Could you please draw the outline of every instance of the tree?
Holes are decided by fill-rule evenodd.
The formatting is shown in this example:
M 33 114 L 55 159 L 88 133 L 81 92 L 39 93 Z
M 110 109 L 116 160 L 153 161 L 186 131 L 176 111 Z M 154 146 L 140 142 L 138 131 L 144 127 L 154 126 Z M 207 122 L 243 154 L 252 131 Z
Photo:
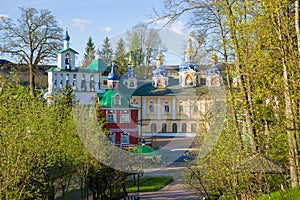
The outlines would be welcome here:
M 115 58 L 117 63 L 116 63 L 118 67 L 116 70 L 117 74 L 121 77 L 127 70 L 127 60 L 126 62 L 127 54 L 126 52 L 124 40 L 122 38 L 118 41 L 115 53 Z
M 93 40 L 92 42 L 92 37 L 89 37 L 85 50 L 83 63 L 83 67 L 85 67 L 91 63 L 95 58 L 95 46 Z
M 14 57 L 18 58 L 20 63 L 24 62 L 28 65 L 29 71 L 30 81 L 30 92 L 32 96 L 35 96 L 35 81 L 34 70 L 37 66 L 43 62 L 47 62 L 56 56 L 56 53 L 62 43 L 61 39 L 62 37 L 62 29 L 58 26 L 58 22 L 49 10 L 44 9 L 38 10 L 34 8 L 20 8 L 21 12 L 21 15 L 16 24 L 9 18 L 1 18 L 0 30 L 1 34 L 0 38 L 1 44 L 0 48 L 0 52 L 7 54 L 9 54 Z
M 110 65 L 112 61 L 113 57 L 113 51 L 111 46 L 110 41 L 108 37 L 106 37 L 103 42 L 101 51 L 100 52 L 101 58 L 105 61 L 107 65 Z

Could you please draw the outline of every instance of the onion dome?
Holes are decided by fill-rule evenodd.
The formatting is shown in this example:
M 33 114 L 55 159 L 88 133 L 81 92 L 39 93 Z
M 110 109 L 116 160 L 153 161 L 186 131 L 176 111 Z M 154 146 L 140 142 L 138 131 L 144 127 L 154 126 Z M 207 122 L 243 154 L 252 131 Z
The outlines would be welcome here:
M 166 76 L 168 75 L 168 71 L 162 68 L 161 69 L 161 65 L 163 61 L 163 59 L 161 55 L 161 51 L 159 49 L 158 54 L 156 59 L 157 63 L 157 66 L 156 71 L 155 69 L 152 73 L 153 76 L 163 75 L 161 76 Z
M 131 65 L 130 67 L 129 65 L 128 70 L 127 72 L 123 74 L 123 78 L 126 79 L 130 77 L 136 77 L 137 76 L 135 72 L 133 71 Z
M 114 69 L 115 65 L 113 62 L 112 66 L 111 71 L 108 76 L 108 80 L 119 80 L 119 77 L 116 73 Z
M 64 37 L 64 40 L 69 41 L 70 39 L 70 37 L 67 30 Z
M 217 68 L 217 64 L 216 66 L 218 59 L 217 55 L 214 54 L 212 57 L 212 61 L 213 65 L 209 68 L 206 70 L 206 75 L 208 76 L 213 74 L 217 74 L 219 75 L 221 74 L 221 70 L 218 66 Z
M 197 67 L 194 63 L 193 60 L 194 52 L 192 46 L 192 40 L 190 35 L 187 41 L 187 47 L 185 51 L 185 62 L 180 65 L 179 68 L 179 72 L 185 71 L 189 69 L 189 68 L 197 72 L 198 72 Z

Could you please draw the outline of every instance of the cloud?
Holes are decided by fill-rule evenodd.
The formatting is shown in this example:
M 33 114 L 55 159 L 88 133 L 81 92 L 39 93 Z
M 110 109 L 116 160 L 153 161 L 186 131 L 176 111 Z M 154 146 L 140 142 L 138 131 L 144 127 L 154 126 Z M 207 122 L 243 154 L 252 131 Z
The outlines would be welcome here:
M 183 34 L 184 32 L 185 26 L 184 22 L 179 20 L 174 22 L 170 24 L 167 24 L 169 19 L 165 18 L 167 19 L 164 19 L 158 20 L 153 23 L 154 25 L 156 25 L 154 26 L 159 28 L 164 27 L 178 33 Z M 154 21 L 148 19 L 148 20 L 144 21 L 147 23 L 152 22 Z
M 112 31 L 112 27 L 108 26 L 104 27 L 99 26 L 98 29 L 99 30 L 102 32 L 111 32 Z
M 107 27 L 104 28 L 104 30 L 108 32 L 112 31 L 112 28 L 107 26 Z
M 86 25 L 90 23 L 92 23 L 88 20 L 78 18 L 74 18 L 73 20 L 72 18 L 72 26 L 76 27 L 83 31 L 84 30 L 86 29 Z
M 0 12 L 0 19 L 4 18 L 8 18 L 9 16 L 10 15 L 2 14 Z

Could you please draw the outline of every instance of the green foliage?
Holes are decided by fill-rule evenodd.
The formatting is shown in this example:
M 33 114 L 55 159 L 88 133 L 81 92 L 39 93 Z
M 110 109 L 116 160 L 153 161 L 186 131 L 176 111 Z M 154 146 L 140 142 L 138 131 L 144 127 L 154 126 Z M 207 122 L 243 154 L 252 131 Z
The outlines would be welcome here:
M 84 67 L 91 63 L 95 58 L 95 47 L 94 43 L 91 36 L 90 38 L 89 36 L 88 42 L 87 42 L 84 55 L 83 64 Z
M 256 199 L 259 200 L 270 200 L 268 199 L 277 200 L 288 199 L 299 200 L 300 198 L 300 191 L 299 187 L 294 187 L 296 188 L 291 188 L 287 190 L 282 190 L 274 192 L 273 192 L 267 195 L 263 195 L 262 197 Z
M 143 177 L 141 178 L 140 179 L 140 192 L 149 192 L 156 191 L 162 188 L 173 181 L 173 178 L 163 177 Z M 131 179 L 133 180 L 127 180 L 126 182 L 126 186 L 127 192 L 137 192 L 138 190 L 137 184 L 137 180 Z
M 116 63 L 118 67 L 115 69 L 117 74 L 121 77 L 127 70 L 127 54 L 126 52 L 124 40 L 122 38 L 118 41 L 115 53 L 115 58 L 117 63 Z
M 111 46 L 110 41 L 108 37 L 106 37 L 103 42 L 102 47 L 101 51 L 100 49 L 100 54 L 101 58 L 105 61 L 107 65 L 110 65 L 113 59 L 113 51 Z

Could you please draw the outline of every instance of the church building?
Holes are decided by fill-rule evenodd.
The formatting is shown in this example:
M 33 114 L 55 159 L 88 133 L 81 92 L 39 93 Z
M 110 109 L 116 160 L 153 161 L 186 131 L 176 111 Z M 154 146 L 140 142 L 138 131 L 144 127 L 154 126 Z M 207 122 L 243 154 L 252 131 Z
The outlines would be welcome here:
M 70 36 L 66 30 L 63 49 L 57 52 L 57 67 L 53 67 L 47 70 L 48 76 L 48 91 L 47 95 L 48 101 L 51 101 L 53 96 L 68 83 L 74 90 L 76 99 L 82 104 L 90 105 L 94 102 L 99 102 L 106 118 L 106 126 L 110 132 L 110 138 L 111 142 L 121 147 L 125 147 L 132 144 L 137 144 L 140 137 L 163 136 L 169 136 L 194 137 L 199 128 L 200 122 L 204 121 L 214 101 L 208 93 L 209 87 L 219 87 L 223 85 L 221 69 L 217 67 L 217 56 L 213 54 L 212 61 L 212 66 L 205 71 L 205 84 L 201 84 L 200 77 L 201 68 L 194 63 L 194 54 L 191 37 L 188 38 L 185 53 L 185 59 L 183 63 L 179 65 L 177 76 L 170 76 L 169 71 L 163 68 L 163 58 L 159 49 L 156 60 L 156 67 L 152 73 L 152 77 L 147 79 L 138 79 L 129 62 L 128 67 L 128 71 L 121 77 L 116 74 L 115 69 L 116 65 L 112 64 L 111 70 L 108 66 L 100 57 L 100 53 L 98 49 L 95 58 L 85 69 L 75 68 L 75 55 L 79 53 L 69 47 Z

